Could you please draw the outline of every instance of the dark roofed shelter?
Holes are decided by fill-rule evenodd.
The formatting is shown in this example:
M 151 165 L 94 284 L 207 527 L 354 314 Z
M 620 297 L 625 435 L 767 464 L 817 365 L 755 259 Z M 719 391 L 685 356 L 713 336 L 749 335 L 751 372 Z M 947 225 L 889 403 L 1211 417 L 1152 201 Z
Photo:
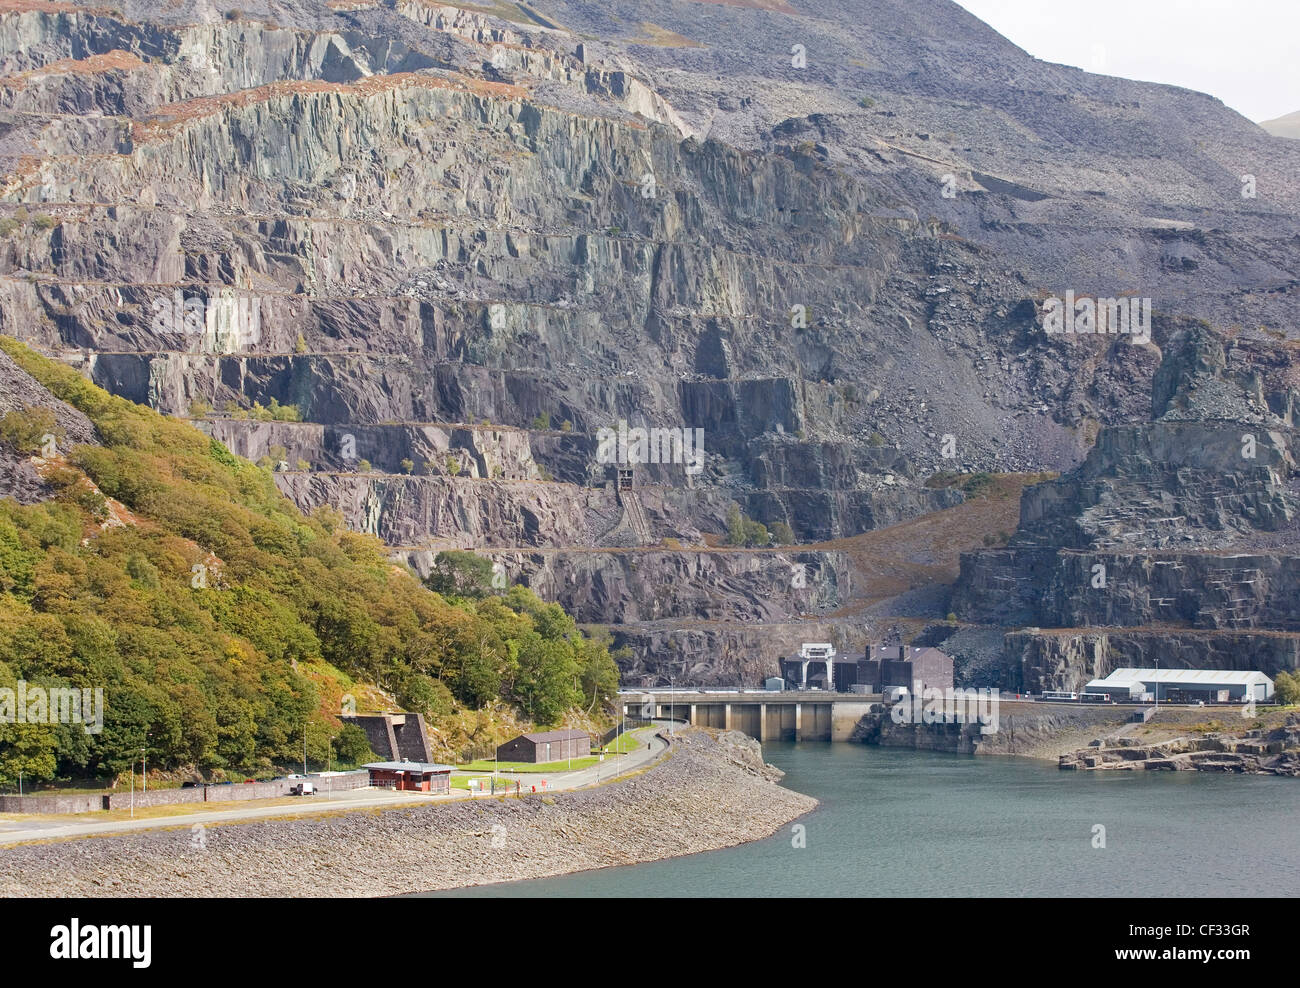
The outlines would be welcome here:
M 405 761 L 371 762 L 363 767 L 370 772 L 370 784 L 375 787 L 395 789 L 401 791 L 412 791 L 446 793 L 450 791 L 450 776 L 453 766 L 432 763 Z
M 523 734 L 497 747 L 497 759 L 501 761 L 544 763 L 591 756 L 591 738 L 587 732 L 579 730 L 557 730 L 553 731 Z

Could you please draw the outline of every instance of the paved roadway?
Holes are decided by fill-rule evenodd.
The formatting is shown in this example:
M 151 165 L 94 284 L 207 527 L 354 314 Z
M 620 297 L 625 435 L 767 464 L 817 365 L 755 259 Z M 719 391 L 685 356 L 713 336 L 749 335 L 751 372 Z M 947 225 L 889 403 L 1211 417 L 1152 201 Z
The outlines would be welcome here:
M 366 810 L 419 803 L 481 798 L 490 794 L 471 794 L 464 790 L 453 790 L 451 794 L 398 793 L 382 789 L 360 789 L 334 795 L 307 797 L 293 804 L 259 805 L 260 800 L 222 810 L 199 810 L 146 818 L 95 822 L 62 816 L 31 816 L 17 820 L 11 815 L 0 815 L 0 845 L 37 840 L 52 840 L 165 828 L 190 827 L 197 823 L 205 824 L 254 821 L 258 819 L 316 814 L 325 812 Z M 545 777 L 548 793 L 582 788 L 642 769 L 656 761 L 667 749 L 667 743 L 655 733 L 668 722 L 655 721 L 657 727 L 637 729 L 628 733 L 648 743 L 629 753 L 608 757 L 606 761 L 579 771 L 544 774 L 532 773 L 508 776 L 512 780 L 517 777 L 525 794 Z M 458 773 L 482 778 L 486 773 Z

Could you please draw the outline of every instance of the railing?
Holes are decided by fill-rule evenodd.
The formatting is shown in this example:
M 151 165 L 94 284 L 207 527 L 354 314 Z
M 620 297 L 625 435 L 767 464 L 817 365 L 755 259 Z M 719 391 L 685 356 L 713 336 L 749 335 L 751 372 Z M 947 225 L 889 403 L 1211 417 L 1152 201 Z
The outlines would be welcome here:
M 651 720 L 639 719 L 628 719 L 614 726 L 601 737 L 601 746 L 606 745 L 624 732 L 653 725 Z

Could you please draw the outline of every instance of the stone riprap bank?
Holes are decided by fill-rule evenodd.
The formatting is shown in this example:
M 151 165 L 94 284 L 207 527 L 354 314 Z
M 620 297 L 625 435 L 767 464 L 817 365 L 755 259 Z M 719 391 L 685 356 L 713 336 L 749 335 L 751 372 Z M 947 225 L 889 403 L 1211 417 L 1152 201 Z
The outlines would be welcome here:
M 759 744 L 739 734 L 689 731 L 676 737 L 671 756 L 646 773 L 622 782 L 570 793 L 441 803 L 413 803 L 412 808 L 204 828 L 151 831 L 85 840 L 75 844 L 77 868 L 49 867 L 69 853 L 67 842 L 0 848 L 0 896 L 377 896 L 553 876 L 600 867 L 644 862 L 731 846 L 767 836 L 817 805 L 817 800 L 777 786 L 780 771 L 763 764 Z

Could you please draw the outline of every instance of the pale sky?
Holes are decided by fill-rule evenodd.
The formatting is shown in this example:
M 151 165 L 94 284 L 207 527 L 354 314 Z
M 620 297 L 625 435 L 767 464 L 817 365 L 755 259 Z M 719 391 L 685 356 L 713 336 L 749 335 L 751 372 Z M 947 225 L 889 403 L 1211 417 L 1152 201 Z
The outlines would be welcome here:
M 955 0 L 959 4 L 1034 57 L 1115 76 L 1174 85 L 1209 93 L 1255 122 L 1300 111 L 1300 0 Z

